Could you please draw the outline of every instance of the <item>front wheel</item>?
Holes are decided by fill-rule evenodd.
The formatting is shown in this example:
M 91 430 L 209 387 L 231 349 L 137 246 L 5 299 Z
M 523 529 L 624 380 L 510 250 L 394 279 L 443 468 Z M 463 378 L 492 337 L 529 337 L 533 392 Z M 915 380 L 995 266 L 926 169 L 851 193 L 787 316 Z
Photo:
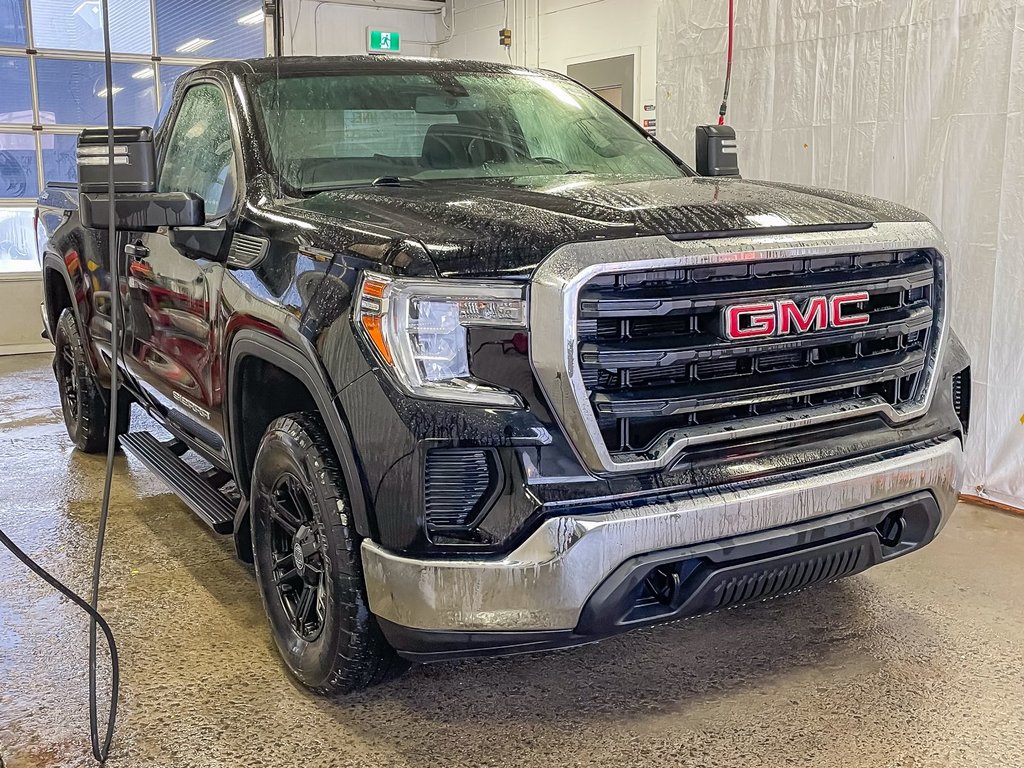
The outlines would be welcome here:
M 382 682 L 401 668 L 401 662 L 386 641 L 368 607 L 357 535 L 352 527 L 344 480 L 321 418 L 315 413 L 297 413 L 277 419 L 268 427 L 259 446 L 253 471 L 251 499 L 252 538 L 257 579 L 276 645 L 291 673 L 303 684 L 323 695 L 344 694 Z

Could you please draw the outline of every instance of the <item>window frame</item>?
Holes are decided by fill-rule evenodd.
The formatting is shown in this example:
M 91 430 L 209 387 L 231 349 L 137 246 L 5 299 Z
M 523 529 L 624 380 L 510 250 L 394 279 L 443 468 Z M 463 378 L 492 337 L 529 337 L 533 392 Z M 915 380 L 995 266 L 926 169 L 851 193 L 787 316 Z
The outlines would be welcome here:
M 174 89 L 181 89 L 181 99 L 170 102 L 173 106 L 160 126 L 156 138 L 157 166 L 156 181 L 158 189 L 164 170 L 164 166 L 174 129 L 177 125 L 182 106 L 189 91 L 199 86 L 208 85 L 215 87 L 221 95 L 228 117 L 230 139 L 232 143 L 232 156 L 236 179 L 234 194 L 231 204 L 224 213 L 213 217 L 205 211 L 205 226 L 217 227 L 220 223 L 235 219 L 247 184 L 239 137 L 239 124 L 234 102 L 230 97 L 231 90 L 218 78 L 206 71 L 184 75 L 181 82 Z

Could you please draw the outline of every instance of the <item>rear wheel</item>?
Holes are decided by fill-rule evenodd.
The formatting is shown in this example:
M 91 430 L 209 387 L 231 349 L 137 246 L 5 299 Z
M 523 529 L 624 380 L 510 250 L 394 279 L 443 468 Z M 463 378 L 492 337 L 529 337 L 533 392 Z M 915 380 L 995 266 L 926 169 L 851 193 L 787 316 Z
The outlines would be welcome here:
M 305 685 L 324 695 L 347 693 L 382 682 L 401 669 L 402 663 L 387 643 L 368 607 L 357 535 L 351 525 L 348 499 L 342 475 L 321 418 L 315 413 L 298 413 L 276 419 L 266 430 L 257 453 L 252 477 L 251 510 L 254 562 L 264 604 L 277 648 L 292 674 Z
M 58 385 L 64 419 L 69 436 L 77 448 L 87 453 L 100 453 L 106 450 L 109 432 L 109 391 L 102 388 L 96 381 L 86 361 L 86 351 L 83 346 L 76 319 L 71 309 L 65 308 L 61 314 L 56 327 L 54 343 L 56 349 L 54 363 L 54 370 Z M 117 435 L 123 434 L 129 430 L 131 398 L 122 390 L 118 399 Z

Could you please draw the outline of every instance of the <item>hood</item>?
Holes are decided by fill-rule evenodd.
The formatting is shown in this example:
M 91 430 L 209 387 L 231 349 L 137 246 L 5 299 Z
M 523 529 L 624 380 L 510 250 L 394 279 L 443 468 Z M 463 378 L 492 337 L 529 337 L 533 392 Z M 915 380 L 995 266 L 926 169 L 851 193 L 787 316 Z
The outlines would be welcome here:
M 662 235 L 685 238 L 758 231 L 867 227 L 876 222 L 924 220 L 922 215 L 908 209 L 860 195 L 781 184 L 733 179 L 686 178 L 639 181 L 568 175 L 502 179 L 447 180 L 397 187 L 369 187 L 327 192 L 292 203 L 293 207 L 420 240 L 442 276 L 528 276 L 542 259 L 556 247 L 571 242 Z

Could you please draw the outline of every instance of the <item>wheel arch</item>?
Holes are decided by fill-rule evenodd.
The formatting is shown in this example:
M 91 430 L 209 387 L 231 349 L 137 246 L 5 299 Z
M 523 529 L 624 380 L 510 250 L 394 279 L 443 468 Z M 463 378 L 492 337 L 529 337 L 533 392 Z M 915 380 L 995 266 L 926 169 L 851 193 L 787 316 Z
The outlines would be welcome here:
M 279 369 L 302 385 L 308 393 L 314 406 L 323 419 L 339 462 L 349 499 L 356 530 L 361 537 L 371 537 L 374 533 L 367 503 L 367 494 L 355 455 L 349 430 L 335 400 L 335 394 L 325 375 L 316 362 L 312 348 L 306 353 L 286 341 L 253 329 L 241 329 L 230 340 L 225 409 L 230 457 L 237 483 L 245 496 L 249 497 L 253 454 L 247 455 L 242 402 L 243 369 L 247 360 L 255 359 Z M 246 544 L 237 539 L 248 530 L 248 510 L 241 511 L 235 527 L 236 547 Z
M 74 292 L 70 277 L 65 270 L 62 262 L 54 254 L 46 253 L 43 258 L 43 295 L 47 326 L 46 331 L 52 341 L 59 318 L 64 308 L 70 308 L 75 315 L 81 330 L 82 320 L 79 308 L 74 299 Z
M 78 299 L 73 280 L 63 260 L 51 252 L 44 252 L 42 262 L 43 300 L 45 312 L 46 333 L 51 341 L 55 341 L 55 335 L 60 316 L 65 308 L 70 309 L 74 316 L 83 342 L 86 363 L 94 377 L 99 381 L 110 383 L 100 375 L 100 367 L 90 334 L 90 330 L 83 314 L 83 308 Z

